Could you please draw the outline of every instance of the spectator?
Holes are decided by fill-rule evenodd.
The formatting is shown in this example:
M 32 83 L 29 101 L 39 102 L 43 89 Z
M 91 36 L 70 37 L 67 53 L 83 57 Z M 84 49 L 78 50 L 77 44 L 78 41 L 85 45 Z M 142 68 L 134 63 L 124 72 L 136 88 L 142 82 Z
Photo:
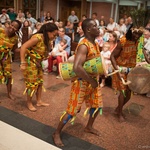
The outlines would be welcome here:
M 46 14 L 47 14 L 46 11 L 45 11 L 41 13 L 40 22 L 43 23 L 45 22 Z
M 79 43 L 84 37 L 84 33 L 81 26 L 80 25 L 77 29 L 77 33 L 75 35 L 74 42 L 75 42 Z
M 35 27 L 33 31 L 33 35 L 34 34 L 38 31 L 39 31 L 40 27 L 41 29 L 42 23 L 38 22 L 35 24 Z
M 65 50 L 66 51 L 68 56 L 70 56 L 70 52 L 71 48 L 70 50 L 71 46 L 71 38 L 69 36 L 65 35 L 65 29 L 63 28 L 59 28 L 58 32 L 59 36 L 57 37 L 55 41 L 55 45 L 59 44 L 62 39 L 64 39 L 68 42 L 67 43 Z M 48 72 L 52 72 L 53 70 L 52 71 L 53 65 L 53 60 L 55 60 L 56 58 L 57 62 L 57 67 L 58 67 L 60 62 L 62 62 L 62 60 L 61 56 L 53 57 L 51 54 L 48 59 L 48 64 L 49 62 L 48 68 Z
M 93 13 L 92 16 L 92 18 L 96 23 L 99 28 L 99 22 L 97 18 L 97 13 Z
M 86 15 L 82 15 L 82 18 L 79 23 L 78 26 L 81 26 L 83 21 L 88 18 L 87 17 Z
M 115 20 L 112 18 L 111 19 L 110 17 L 109 22 L 107 26 L 107 30 L 110 31 L 114 31 L 114 27 L 115 29 L 117 27 L 117 23 L 113 21 Z
M 37 20 L 36 19 L 32 17 L 31 13 L 29 13 L 28 16 L 27 21 L 28 19 L 31 23 L 31 25 L 32 31 L 34 28 L 34 27 L 37 22 Z
M 2 14 L 0 14 L 0 21 L 2 25 L 4 25 L 6 21 L 10 21 L 9 15 L 6 13 L 6 9 L 2 9 Z
M 27 27 L 28 29 L 28 38 L 31 36 L 33 32 L 31 28 L 29 20 L 25 20 L 23 23 L 23 27 Z
M 119 21 L 119 23 L 116 28 L 118 29 L 116 30 L 120 32 L 120 38 L 125 35 L 127 30 L 126 26 L 124 22 L 124 19 L 122 17 Z
M 17 16 L 16 20 L 19 20 L 22 24 L 25 20 L 24 13 L 20 12 L 19 12 Z
M 78 23 L 79 21 L 78 17 L 75 15 L 75 11 L 73 10 L 72 9 L 71 14 L 68 18 L 68 22 L 69 21 L 72 23 Z
M 14 8 L 10 8 L 7 10 L 7 14 L 8 14 L 11 21 L 16 20 L 17 16 L 17 15 L 14 10 Z
M 54 23 L 54 19 L 51 17 L 51 13 L 49 12 L 48 11 L 45 18 L 45 22 L 50 22 Z

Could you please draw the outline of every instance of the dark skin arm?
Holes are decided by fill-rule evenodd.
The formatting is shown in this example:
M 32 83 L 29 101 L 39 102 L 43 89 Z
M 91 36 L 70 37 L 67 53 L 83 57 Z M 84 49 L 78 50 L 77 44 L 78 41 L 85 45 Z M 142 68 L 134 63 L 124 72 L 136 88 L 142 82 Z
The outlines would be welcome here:
M 99 87 L 98 86 L 98 84 L 96 80 L 89 76 L 89 74 L 86 74 L 88 73 L 84 70 L 83 66 L 86 60 L 87 54 L 88 51 L 86 46 L 84 45 L 80 45 L 82 46 L 79 46 L 76 54 L 74 64 L 73 69 L 77 76 L 90 83 L 93 88 Z
M 122 50 L 122 47 L 120 42 L 118 42 L 116 47 L 112 53 L 111 54 L 110 59 L 113 66 L 115 70 L 119 70 L 118 69 L 116 61 L 116 58 L 119 57 L 120 54 Z M 120 80 L 121 78 L 121 77 L 120 73 L 117 73 L 119 78 Z
M 145 50 L 146 49 L 143 49 L 143 53 L 146 61 L 149 65 L 150 63 L 150 59 L 149 59 Z

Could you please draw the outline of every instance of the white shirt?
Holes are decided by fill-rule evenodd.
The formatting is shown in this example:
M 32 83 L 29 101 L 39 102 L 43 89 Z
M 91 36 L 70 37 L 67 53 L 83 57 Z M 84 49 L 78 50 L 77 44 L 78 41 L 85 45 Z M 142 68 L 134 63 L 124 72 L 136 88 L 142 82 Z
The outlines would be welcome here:
M 107 26 L 107 29 L 111 31 L 113 31 L 114 28 L 117 27 L 117 23 L 115 22 L 111 23 L 113 24 L 109 23 Z
M 7 14 L 1 14 L 0 17 L 0 22 L 4 24 L 8 19 L 9 21 L 9 15 Z

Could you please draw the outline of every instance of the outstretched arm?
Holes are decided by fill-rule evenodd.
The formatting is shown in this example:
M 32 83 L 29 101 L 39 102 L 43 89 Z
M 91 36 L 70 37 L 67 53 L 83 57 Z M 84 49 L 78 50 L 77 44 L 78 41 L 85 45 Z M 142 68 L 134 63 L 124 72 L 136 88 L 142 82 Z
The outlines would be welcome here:
M 120 42 L 119 41 L 116 47 L 112 53 L 111 54 L 110 59 L 113 66 L 115 70 L 118 70 L 118 67 L 116 62 L 116 58 L 119 57 L 122 50 L 122 47 Z M 118 73 L 118 77 L 121 79 L 120 73 Z

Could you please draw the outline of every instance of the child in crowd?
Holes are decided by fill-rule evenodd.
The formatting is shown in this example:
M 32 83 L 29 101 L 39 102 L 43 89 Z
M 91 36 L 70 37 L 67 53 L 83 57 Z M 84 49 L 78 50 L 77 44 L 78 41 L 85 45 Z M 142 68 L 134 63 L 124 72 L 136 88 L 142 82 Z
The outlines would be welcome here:
M 111 65 L 110 57 L 111 53 L 110 50 L 110 46 L 108 42 L 105 42 L 103 45 L 102 49 L 101 54 L 104 59 L 104 62 L 106 66 L 107 73 L 112 72 Z M 102 87 L 106 86 L 105 85 L 105 77 L 102 77 L 102 81 L 100 85 Z
M 62 57 L 62 62 L 68 61 L 67 60 L 67 52 L 63 49 L 65 49 L 67 45 L 67 41 L 64 39 L 62 39 L 59 44 L 55 45 L 54 49 L 52 51 L 52 55 L 53 57 L 60 56 Z

